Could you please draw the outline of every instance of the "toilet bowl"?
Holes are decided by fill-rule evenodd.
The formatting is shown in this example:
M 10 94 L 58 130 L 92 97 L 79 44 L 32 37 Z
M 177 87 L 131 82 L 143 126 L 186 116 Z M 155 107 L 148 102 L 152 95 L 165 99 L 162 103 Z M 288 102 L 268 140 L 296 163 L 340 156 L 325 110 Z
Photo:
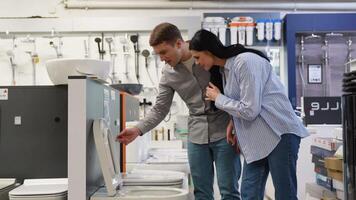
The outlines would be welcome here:
M 16 184 L 16 180 L 14 179 L 9 178 L 7 179 L 2 178 L 1 180 L 0 178 L 0 200 L 8 200 L 9 192 L 10 191 L 14 189 L 17 185 Z
M 68 179 L 64 178 L 60 178 L 58 179 L 25 179 L 23 185 L 20 186 L 9 192 L 9 199 L 12 200 L 67 200 L 68 183 Z
M 149 183 L 154 185 L 163 184 L 177 185 L 181 184 L 182 178 L 176 177 L 167 177 L 167 181 L 163 181 L 161 177 L 146 174 L 146 178 L 142 173 L 144 172 L 134 174 L 134 173 L 124 175 L 120 174 L 120 164 L 118 160 L 116 145 L 114 139 L 106 122 L 104 119 L 99 119 L 94 121 L 93 128 L 94 139 L 99 159 L 102 172 L 104 178 L 105 186 L 98 189 L 90 198 L 92 200 L 153 200 L 161 199 L 170 200 L 186 200 L 188 197 L 188 191 L 183 189 L 168 187 L 148 186 Z M 136 186 L 143 183 L 146 186 Z

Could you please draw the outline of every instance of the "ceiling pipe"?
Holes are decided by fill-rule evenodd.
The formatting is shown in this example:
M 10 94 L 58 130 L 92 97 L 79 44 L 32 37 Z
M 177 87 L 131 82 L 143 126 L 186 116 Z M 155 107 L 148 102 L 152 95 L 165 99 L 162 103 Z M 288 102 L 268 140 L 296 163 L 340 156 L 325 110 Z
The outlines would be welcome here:
M 79 9 L 83 8 L 90 9 L 228 9 L 251 10 L 279 10 L 316 11 L 356 11 L 356 2 L 340 2 L 336 3 L 314 2 L 309 3 L 307 2 L 300 3 L 296 2 L 295 3 L 279 2 L 229 2 L 215 1 L 217 2 L 209 1 L 169 1 L 163 0 L 141 1 L 98 1 L 70 0 L 65 1 L 66 8 L 73 9 Z

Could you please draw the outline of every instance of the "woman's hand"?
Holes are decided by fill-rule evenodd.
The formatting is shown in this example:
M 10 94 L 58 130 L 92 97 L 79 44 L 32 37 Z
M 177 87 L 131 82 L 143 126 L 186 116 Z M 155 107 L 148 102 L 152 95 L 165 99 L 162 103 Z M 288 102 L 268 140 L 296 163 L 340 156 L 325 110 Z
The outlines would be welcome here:
M 226 133 L 227 143 L 232 145 L 234 147 L 236 154 L 240 154 L 240 149 L 238 145 L 236 133 L 236 131 L 234 131 L 234 128 L 232 120 L 231 119 L 227 127 Z
M 236 141 L 236 137 L 234 133 L 233 135 L 233 127 L 234 129 L 233 124 L 231 119 L 227 127 L 226 133 L 227 143 L 233 145 L 235 145 Z
M 218 87 L 217 87 L 210 82 L 209 81 L 209 85 L 206 89 L 206 96 L 205 100 L 215 101 L 215 100 L 220 93 L 221 93 Z

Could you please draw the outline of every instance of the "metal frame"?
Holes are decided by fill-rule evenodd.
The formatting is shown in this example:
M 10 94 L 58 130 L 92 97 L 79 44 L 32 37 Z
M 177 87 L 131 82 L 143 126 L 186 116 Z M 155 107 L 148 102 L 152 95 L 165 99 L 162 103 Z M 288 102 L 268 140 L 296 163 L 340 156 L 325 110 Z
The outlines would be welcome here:
M 134 31 L 132 32 L 150 31 L 158 24 L 164 22 L 169 22 L 175 24 L 182 31 L 187 31 L 190 39 L 196 31 L 200 29 L 201 22 L 200 16 L 182 16 L 180 17 L 152 17 L 142 18 L 136 17 L 125 18 L 121 17 L 113 18 L 102 17 L 90 18 L 56 18 L 12 19 L 0 19 L 0 38 L 4 36 L 7 31 L 11 34 L 24 33 L 50 33 L 53 29 L 61 34 L 70 33 L 102 32 L 121 32 Z

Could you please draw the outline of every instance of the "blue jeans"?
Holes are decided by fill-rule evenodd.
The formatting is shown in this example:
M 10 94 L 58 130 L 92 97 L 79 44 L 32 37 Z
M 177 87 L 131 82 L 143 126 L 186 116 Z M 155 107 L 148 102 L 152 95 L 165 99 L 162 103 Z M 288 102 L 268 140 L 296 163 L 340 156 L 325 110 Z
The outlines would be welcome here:
M 283 134 L 279 143 L 273 151 L 265 158 L 248 164 L 245 161 L 244 164 L 241 187 L 242 200 L 263 200 L 266 181 L 270 171 L 275 191 L 275 200 L 297 200 L 297 189 L 296 166 L 297 161 L 300 141 L 300 137 L 293 134 Z
M 188 155 L 191 173 L 193 179 L 195 200 L 214 200 L 213 194 L 214 194 L 213 188 L 214 178 L 214 167 L 213 163 L 215 162 L 218 184 L 222 200 L 240 200 L 240 194 L 238 190 L 238 182 L 241 172 L 241 163 L 239 155 L 235 153 L 234 147 L 227 143 L 226 138 L 225 138 L 218 141 L 207 144 L 195 144 L 188 141 Z

